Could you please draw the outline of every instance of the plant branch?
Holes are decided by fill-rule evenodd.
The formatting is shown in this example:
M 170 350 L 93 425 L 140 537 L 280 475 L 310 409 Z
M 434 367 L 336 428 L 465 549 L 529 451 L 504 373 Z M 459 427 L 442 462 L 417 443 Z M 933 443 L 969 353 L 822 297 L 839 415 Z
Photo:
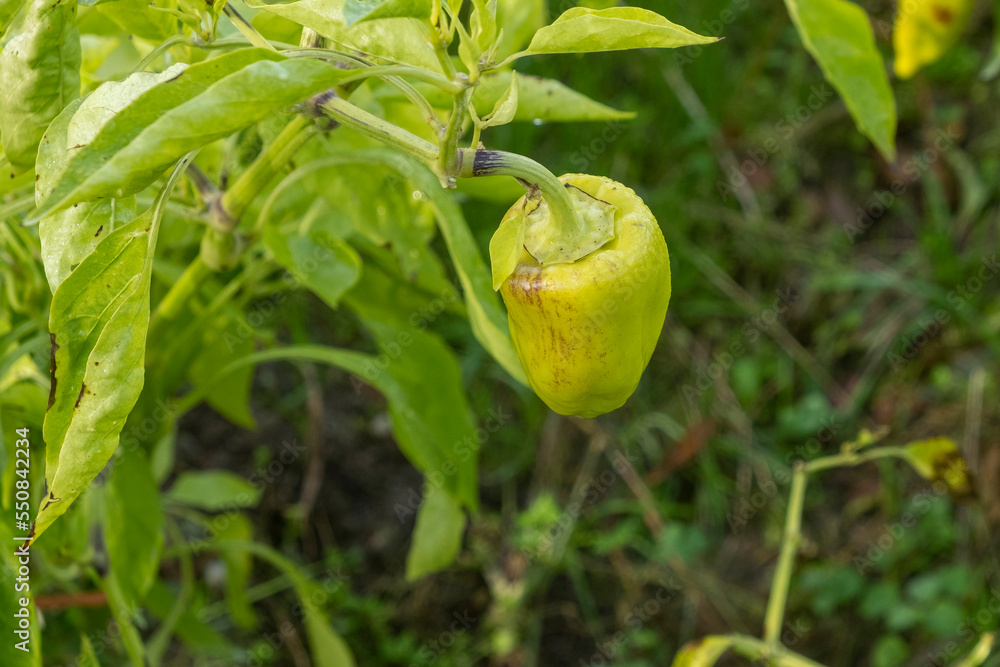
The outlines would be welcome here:
M 312 119 L 302 115 L 296 115 L 240 176 L 221 198 L 219 214 L 223 216 L 223 224 L 228 224 L 230 229 L 235 228 L 249 204 L 290 160 L 298 150 L 318 129 Z
M 224 7 L 224 13 L 251 44 L 258 47 L 265 48 L 272 51 L 278 50 L 254 28 L 231 4 L 227 3 Z
M 327 116 L 346 126 L 350 127 L 363 135 L 395 148 L 416 158 L 430 166 L 437 161 L 439 150 L 437 146 L 401 128 L 350 103 L 332 91 L 328 91 L 313 98 L 307 103 L 307 107 L 311 107 L 315 113 Z
M 777 667 L 824 667 L 823 665 L 779 645 L 773 645 L 755 638 L 741 635 L 732 635 L 724 637 L 730 641 L 733 650 L 753 660 L 768 660 Z
M 808 471 L 804 462 L 797 462 L 795 465 L 778 563 L 770 591 L 764 624 L 764 641 L 771 646 L 779 646 L 781 629 L 783 624 L 794 560 L 798 550 L 801 538 L 801 522 Z
M 453 188 L 460 173 L 462 164 L 458 146 L 463 126 L 471 101 L 472 89 L 454 96 L 452 109 L 441 144 L 439 155 L 439 173 L 444 178 L 442 182 L 445 187 Z
M 211 272 L 199 255 L 187 267 L 179 279 L 172 285 L 151 316 L 147 338 L 153 340 L 164 325 L 177 317 L 186 302 Z

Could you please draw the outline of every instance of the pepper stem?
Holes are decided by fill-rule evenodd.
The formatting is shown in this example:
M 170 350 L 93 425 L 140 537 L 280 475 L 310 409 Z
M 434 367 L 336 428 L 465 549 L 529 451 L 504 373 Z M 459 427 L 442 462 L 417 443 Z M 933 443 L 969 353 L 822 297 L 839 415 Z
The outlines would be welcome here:
M 579 212 L 575 209 L 565 186 L 549 171 L 541 164 L 524 156 L 503 151 L 477 149 L 460 149 L 461 170 L 459 176 L 470 177 L 496 175 L 510 175 L 537 186 L 548 204 L 564 238 L 568 240 L 578 237 L 584 232 L 584 224 Z

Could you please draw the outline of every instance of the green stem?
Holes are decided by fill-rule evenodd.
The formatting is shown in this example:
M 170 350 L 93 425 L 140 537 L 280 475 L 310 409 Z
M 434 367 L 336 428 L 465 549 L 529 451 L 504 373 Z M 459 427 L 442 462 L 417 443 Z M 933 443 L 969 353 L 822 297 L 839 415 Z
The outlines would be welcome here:
M 823 667 L 823 665 L 781 646 L 776 646 L 752 637 L 740 635 L 732 635 L 724 637 L 731 642 L 733 650 L 753 660 L 768 660 L 777 667 Z
M 224 7 L 224 13 L 229 17 L 231 21 L 250 43 L 258 47 L 265 48 L 272 51 L 276 51 L 276 48 L 266 39 L 235 9 L 228 3 Z
M 502 151 L 463 149 L 459 151 L 460 172 L 458 176 L 467 177 L 498 175 L 510 175 L 537 186 L 551 209 L 566 238 L 572 237 L 582 232 L 585 226 L 579 214 L 575 209 L 564 185 L 549 171 L 542 165 L 529 158 L 516 154 Z
M 222 225 L 228 224 L 230 229 L 235 228 L 250 202 L 261 192 L 279 170 L 285 166 L 308 138 L 318 131 L 313 120 L 303 115 L 296 115 L 226 192 L 222 197 L 220 213 L 223 217 Z
M 444 178 L 443 183 L 444 187 L 454 188 L 461 169 L 461 162 L 458 145 L 463 126 L 470 102 L 472 93 L 471 89 L 454 97 L 452 111 L 441 144 L 439 156 L 439 174 Z
M 194 589 L 194 571 L 191 553 L 188 549 L 182 548 L 178 554 L 181 567 L 182 582 L 179 594 L 165 619 L 146 645 L 147 651 L 147 658 L 151 667 L 159 667 L 162 663 L 164 656 L 177 625 L 187 608 Z M 169 520 L 167 524 L 173 543 L 187 546 L 183 535 L 174 522 Z
M 854 466 L 877 459 L 889 457 L 904 458 L 908 457 L 907 451 L 904 447 L 889 446 L 877 448 L 861 453 L 850 451 L 817 459 L 805 464 L 806 473 L 811 473 L 831 468 L 838 467 Z
M 773 646 L 779 645 L 792 572 L 801 537 L 801 522 L 808 471 L 805 463 L 797 462 L 794 468 L 792 484 L 787 510 L 784 532 L 776 571 L 773 579 L 764 621 L 764 642 Z
M 429 165 L 433 165 L 437 160 L 439 153 L 437 146 L 397 126 L 355 106 L 332 92 L 326 92 L 312 99 L 310 103 L 317 111 L 366 136 L 374 139 L 410 155 Z
M 199 255 L 192 261 L 178 280 L 173 284 L 168 292 L 160 302 L 152 316 L 150 321 L 148 338 L 153 340 L 163 326 L 176 318 L 191 295 L 195 293 L 204 280 L 212 273 Z

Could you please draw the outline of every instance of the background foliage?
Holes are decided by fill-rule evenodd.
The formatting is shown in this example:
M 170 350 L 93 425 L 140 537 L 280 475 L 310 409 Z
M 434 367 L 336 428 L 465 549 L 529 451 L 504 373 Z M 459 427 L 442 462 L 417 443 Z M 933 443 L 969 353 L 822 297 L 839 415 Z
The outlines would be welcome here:
M 124 424 L 118 455 L 85 491 L 70 479 L 80 497 L 32 548 L 32 594 L 42 619 L 34 664 L 297 665 L 403 665 L 664 665 L 690 639 L 732 631 L 758 635 L 786 508 L 791 462 L 833 453 L 866 426 L 898 444 L 939 434 L 954 438 L 978 480 L 978 497 L 957 500 L 897 462 L 828 471 L 808 488 L 802 548 L 782 639 L 794 650 L 830 665 L 956 665 L 980 634 L 1000 627 L 998 385 L 1000 174 L 997 82 L 983 75 L 996 15 L 980 2 L 960 40 L 943 58 L 909 80 L 891 79 L 899 130 L 867 125 L 816 51 L 822 40 L 799 3 L 663 2 L 641 4 L 721 43 L 677 49 L 524 58 L 515 64 L 522 82 L 544 77 L 589 97 L 547 108 L 521 84 L 520 118 L 484 132 L 486 145 L 531 156 L 555 172 L 601 173 L 635 188 L 655 214 L 671 248 L 674 296 L 659 346 L 637 392 L 623 408 L 593 423 L 555 416 L 483 349 L 490 323 L 504 322 L 480 258 L 506 208 L 522 190 L 511 180 L 460 180 L 455 198 L 422 172 L 346 128 L 314 133 L 294 154 L 292 165 L 241 212 L 247 255 L 221 272 L 190 268 L 207 230 L 204 185 L 175 171 L 173 188 L 147 187 L 189 149 L 182 137 L 167 149 L 138 145 L 126 172 L 156 153 L 114 210 L 66 209 L 80 236 L 42 246 L 47 224 L 20 226 L 35 210 L 34 179 L 57 181 L 3 144 L 10 175 L 0 186 L 0 370 L 4 511 L 14 517 L 14 427 L 31 428 L 33 489 L 57 483 L 57 420 L 47 420 L 51 313 L 83 307 L 79 295 L 100 276 L 125 305 L 116 318 L 151 307 L 143 389 Z M 215 184 L 233 183 L 293 120 L 284 110 L 318 86 L 335 84 L 343 71 L 245 50 L 200 65 L 231 68 L 232 106 L 198 103 L 198 64 L 176 79 L 176 107 L 131 108 L 134 119 L 96 114 L 85 141 L 59 133 L 57 113 L 37 103 L 57 151 L 90 142 L 111 121 L 123 146 L 152 122 L 216 133 L 194 160 Z M 80 7 L 74 22 L 56 2 L 52 25 L 81 33 L 81 68 L 61 68 L 54 94 L 121 78 L 176 30 L 177 15 L 118 0 Z M 391 87 L 365 84 L 352 91 L 351 101 L 420 133 L 422 120 Z M 572 4 L 513 2 L 500 4 L 522 35 L 504 34 L 512 46 Z M 238 8 L 268 39 L 297 45 L 299 27 L 252 4 Z M 892 56 L 892 3 L 861 2 L 887 64 Z M 73 196 L 114 181 L 97 152 L 77 159 Z M 255 89 L 252 76 L 291 67 L 287 90 Z M 134 377 L 97 380 L 95 368 L 78 368 L 85 386 L 120 392 Z M 125 108 L 142 90 L 115 89 L 94 108 Z M 56 397 L 53 410 L 74 414 L 87 395 L 80 389 Z M 575 124 L 529 122 L 568 109 L 597 120 Z M 95 303 L 91 318 L 112 329 L 132 330 Z M 2 624 L 11 619 L 13 581 L 2 582 Z M 178 60 L 200 63 L 205 51 L 177 43 Z M 508 86 L 502 79 L 482 106 L 484 116 Z M 178 283 L 191 287 L 183 303 L 167 297 Z M 0 663 L 22 660 L 4 639 Z M 0 25 L 19 8 L 0 0 Z M 149 304 L 133 284 L 136 275 L 149 284 Z M 13 518 L 0 521 L 0 539 L 11 537 Z M 223 18 L 219 37 L 240 39 Z M 848 25 L 861 14 L 837 5 Z M 219 17 L 221 5 L 194 9 Z

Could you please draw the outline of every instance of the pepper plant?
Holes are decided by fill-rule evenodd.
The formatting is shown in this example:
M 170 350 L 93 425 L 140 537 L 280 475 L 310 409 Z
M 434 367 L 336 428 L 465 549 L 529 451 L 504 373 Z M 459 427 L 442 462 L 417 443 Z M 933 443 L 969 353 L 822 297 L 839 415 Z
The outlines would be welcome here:
M 468 515 L 478 509 L 477 437 L 454 352 L 427 324 L 442 311 L 463 318 L 496 367 L 497 379 L 525 397 L 528 383 L 557 411 L 591 417 L 620 406 L 636 386 L 662 325 L 670 294 L 667 249 L 654 216 L 628 187 L 589 175 L 557 177 L 531 158 L 491 145 L 491 128 L 517 122 L 609 121 L 631 117 L 552 80 L 516 73 L 523 59 L 545 55 L 712 45 L 719 37 L 700 35 L 649 10 L 632 7 L 572 7 L 547 23 L 545 3 L 535 0 L 320 0 L 263 1 L 0 0 L 0 142 L 3 148 L 0 212 L 3 288 L 0 292 L 0 376 L 4 507 L 26 517 L 12 526 L 0 521 L 0 540 L 30 544 L 37 581 L 62 591 L 101 590 L 120 631 L 105 648 L 84 637 L 78 663 L 98 665 L 105 650 L 135 665 L 161 665 L 175 636 L 190 647 L 206 641 L 234 661 L 233 646 L 196 632 L 193 557 L 208 550 L 226 557 L 228 602 L 235 623 L 252 628 L 245 588 L 250 555 L 272 564 L 306 602 L 317 588 L 296 564 L 254 540 L 241 511 L 260 500 L 253 486 L 215 470 L 181 474 L 160 494 L 171 475 L 177 420 L 203 401 L 238 426 L 254 427 L 248 401 L 254 366 L 275 360 L 336 366 L 385 397 L 398 447 L 427 480 L 405 569 L 411 580 L 446 568 L 458 555 Z M 843 0 L 785 0 L 795 27 L 865 135 L 891 159 L 896 110 L 865 13 Z M 308 290 L 329 308 L 350 311 L 364 327 L 377 352 L 327 347 L 310 341 L 280 346 L 262 323 L 296 290 Z M 534 336 L 568 328 L 558 312 L 526 304 L 533 276 L 558 283 L 567 272 L 595 273 L 597 256 L 621 248 L 620 283 L 604 292 L 564 294 L 565 305 L 606 311 L 579 315 L 592 334 L 569 341 L 576 355 L 558 359 Z M 34 632 L 23 646 L 0 645 L 0 664 L 41 664 L 42 646 L 31 591 L 14 594 L 19 562 L 7 552 L 0 595 L 0 626 L 6 627 L 26 605 Z M 497 230 L 488 266 L 452 191 L 512 201 L 528 190 Z M 351 652 L 316 605 L 305 603 L 303 623 L 317 665 L 354 665 Z M 625 289 L 625 316 L 643 318 L 641 343 L 622 332 L 610 306 Z M 175 562 L 184 584 L 172 595 L 155 576 L 164 560 Z M 30 451 L 30 473 L 16 464 L 19 451 Z M 636 221 L 635 231 L 615 227 L 624 217 Z M 596 362 L 603 346 L 621 355 Z M 222 528 L 212 516 L 222 508 L 229 518 Z M 513 332 L 495 289 L 507 300 Z M 143 609 L 160 619 L 150 631 Z

